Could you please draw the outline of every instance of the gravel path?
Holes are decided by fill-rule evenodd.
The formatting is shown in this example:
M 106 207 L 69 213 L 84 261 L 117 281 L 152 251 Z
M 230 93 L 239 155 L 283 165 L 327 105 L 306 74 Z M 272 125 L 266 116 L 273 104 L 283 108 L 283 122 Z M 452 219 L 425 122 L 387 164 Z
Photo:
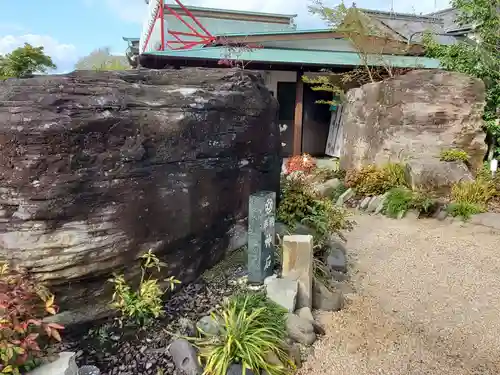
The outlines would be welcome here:
M 347 249 L 352 254 L 353 270 L 352 282 L 357 291 L 343 311 L 336 313 L 325 313 L 320 316 L 328 334 L 315 344 L 314 351 L 299 374 L 372 375 L 434 374 L 441 375 L 500 374 L 500 232 L 484 227 L 465 224 L 440 222 L 435 220 L 393 220 L 380 216 L 364 216 L 355 217 L 358 224 L 348 236 Z

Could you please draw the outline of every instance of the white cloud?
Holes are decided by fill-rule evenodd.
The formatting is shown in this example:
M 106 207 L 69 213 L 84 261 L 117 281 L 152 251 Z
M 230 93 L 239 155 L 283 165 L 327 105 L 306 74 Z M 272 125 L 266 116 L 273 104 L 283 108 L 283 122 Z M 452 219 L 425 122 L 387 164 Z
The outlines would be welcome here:
M 58 42 L 57 40 L 49 36 L 45 35 L 26 34 L 24 35 L 9 35 L 0 37 L 0 56 L 8 53 L 15 49 L 24 45 L 24 43 L 28 43 L 34 46 L 43 46 L 46 54 L 50 56 L 58 67 L 58 71 L 72 69 L 78 57 L 76 51 L 76 47 L 72 44 L 66 44 Z

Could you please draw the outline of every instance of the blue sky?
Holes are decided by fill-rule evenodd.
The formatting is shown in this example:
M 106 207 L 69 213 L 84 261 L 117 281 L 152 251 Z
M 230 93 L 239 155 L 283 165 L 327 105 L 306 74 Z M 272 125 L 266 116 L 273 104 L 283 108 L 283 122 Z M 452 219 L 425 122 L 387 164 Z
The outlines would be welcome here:
M 96 48 L 109 47 L 115 53 L 124 53 L 126 46 L 122 36 L 139 36 L 146 7 L 144 0 L 50 0 L 42 1 L 0 0 L 0 54 L 5 54 L 27 42 L 36 45 L 43 45 L 47 53 L 52 56 L 58 67 L 59 72 L 72 70 L 76 61 Z M 307 14 L 308 0 L 248 0 L 244 2 L 229 2 L 225 0 L 186 0 L 182 2 L 187 6 L 192 5 L 243 10 L 298 14 L 297 21 L 299 28 L 310 28 L 322 26 L 320 21 Z M 448 0 L 421 0 L 414 2 L 407 0 L 392 0 L 395 11 L 414 13 L 425 13 L 448 7 Z M 391 10 L 391 0 L 357 0 L 357 7 L 385 10 Z M 324 1 L 329 5 L 335 5 L 339 1 Z

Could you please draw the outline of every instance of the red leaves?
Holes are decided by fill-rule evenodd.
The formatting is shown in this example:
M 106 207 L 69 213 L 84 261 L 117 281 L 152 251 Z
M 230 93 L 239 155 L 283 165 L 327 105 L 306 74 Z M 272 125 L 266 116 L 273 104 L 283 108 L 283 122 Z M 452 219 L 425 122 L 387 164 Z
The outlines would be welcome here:
M 295 172 L 300 171 L 306 174 L 311 173 L 316 167 L 316 161 L 311 155 L 304 153 L 305 154 L 293 156 L 288 159 L 286 165 L 286 173 L 289 174 Z
M 65 328 L 57 323 L 43 323 L 43 318 L 48 314 L 53 315 L 57 313 L 58 309 L 54 302 L 54 296 L 40 286 L 25 273 L 17 271 L 11 271 L 4 265 L 0 265 L 0 374 L 18 374 L 30 360 L 43 354 L 38 341 L 42 335 L 61 341 L 60 331 Z

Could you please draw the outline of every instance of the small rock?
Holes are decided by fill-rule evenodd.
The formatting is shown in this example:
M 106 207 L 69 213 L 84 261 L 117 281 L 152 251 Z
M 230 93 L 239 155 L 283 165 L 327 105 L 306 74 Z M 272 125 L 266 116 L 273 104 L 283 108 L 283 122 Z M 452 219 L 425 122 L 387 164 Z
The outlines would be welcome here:
M 292 313 L 288 313 L 287 316 L 286 325 L 288 336 L 295 341 L 308 346 L 313 344 L 316 340 L 316 336 L 313 325 L 308 321 Z
M 178 322 L 180 327 L 179 329 L 181 335 L 189 337 L 196 337 L 197 335 L 197 327 L 195 323 L 189 319 L 184 317 L 181 317 Z
M 76 355 L 74 352 L 61 352 L 56 360 L 42 365 L 33 370 L 27 373 L 29 375 L 78 375 L 78 368 L 75 361 Z
M 440 221 L 442 221 L 446 219 L 448 215 L 448 211 L 446 209 L 442 209 L 436 212 L 438 213 L 435 214 L 435 218 Z
M 273 351 L 268 351 L 265 355 L 265 359 L 268 364 L 279 366 L 283 366 L 283 364 L 278 357 Z
M 333 280 L 330 281 L 330 286 L 335 289 L 338 290 L 339 290 L 344 294 L 352 294 L 356 292 L 352 286 L 345 282 L 340 282 Z
M 286 277 L 284 278 L 277 278 L 270 281 L 266 286 L 267 297 L 276 303 L 284 308 L 289 312 L 294 312 L 296 307 L 298 290 L 298 281 L 291 278 Z
M 327 287 L 317 280 L 315 279 L 313 283 L 313 308 L 320 310 L 327 311 L 337 311 L 342 309 L 344 301 L 343 295 L 341 291 L 337 290 L 331 291 Z
M 170 344 L 169 348 L 169 352 L 174 362 L 177 369 L 183 371 L 187 375 L 200 375 L 204 372 L 198 361 L 196 349 L 195 350 L 194 346 L 184 339 L 176 339 Z
M 197 329 L 205 335 L 208 336 L 215 336 L 219 334 L 220 333 L 220 329 L 219 322 L 214 319 L 213 317 L 208 315 L 201 318 L 196 324 Z
M 342 206 L 349 200 L 355 196 L 355 191 L 351 188 L 349 188 L 337 199 L 336 204 L 338 206 Z
M 331 251 L 340 251 L 345 255 L 347 252 L 345 247 L 342 241 L 335 235 L 331 235 L 328 239 L 326 244 L 327 248 Z
M 373 198 L 372 196 L 366 208 L 366 211 L 370 213 L 370 212 L 374 212 L 380 204 L 381 202 L 382 196 L 374 196 Z
M 360 203 L 359 207 L 361 210 L 365 210 L 368 206 L 372 198 L 373 197 L 365 197 Z
M 78 371 L 78 375 L 100 375 L 100 369 L 95 366 L 89 365 L 85 365 L 81 367 L 80 367 Z
M 385 194 L 379 197 L 378 205 L 376 207 L 374 211 L 374 213 L 378 215 L 379 214 L 383 211 L 385 202 L 387 197 L 388 193 L 385 193 Z
M 306 320 L 312 323 L 312 322 L 316 321 L 315 320 L 309 307 L 302 307 L 296 311 L 296 315 L 297 315 L 301 318 Z
M 301 354 L 300 345 L 297 343 L 293 343 L 287 347 L 287 352 L 289 356 L 291 360 L 292 359 L 298 369 L 302 366 Z
M 347 271 L 346 260 L 344 253 L 336 249 L 330 249 L 330 251 L 326 261 L 326 263 L 330 270 L 338 271 L 341 272 L 345 273 Z
M 340 180 L 336 178 L 333 178 L 321 184 L 317 185 L 315 189 L 320 197 L 330 197 L 335 190 L 342 184 Z
M 229 366 L 229 367 L 226 374 L 229 375 L 242 375 L 243 373 L 243 367 L 241 364 L 237 363 L 234 363 Z M 249 370 L 251 369 L 246 368 L 245 371 L 245 375 L 254 375 L 253 371 Z
M 350 278 L 349 277 L 347 274 L 333 270 L 330 269 L 330 273 L 332 277 L 332 280 L 335 281 L 341 282 L 346 281 Z
M 321 335 L 325 335 L 325 331 L 323 327 L 315 320 L 309 307 L 305 307 L 298 309 L 296 313 L 299 317 L 308 321 L 313 325 L 314 331 L 316 334 Z

